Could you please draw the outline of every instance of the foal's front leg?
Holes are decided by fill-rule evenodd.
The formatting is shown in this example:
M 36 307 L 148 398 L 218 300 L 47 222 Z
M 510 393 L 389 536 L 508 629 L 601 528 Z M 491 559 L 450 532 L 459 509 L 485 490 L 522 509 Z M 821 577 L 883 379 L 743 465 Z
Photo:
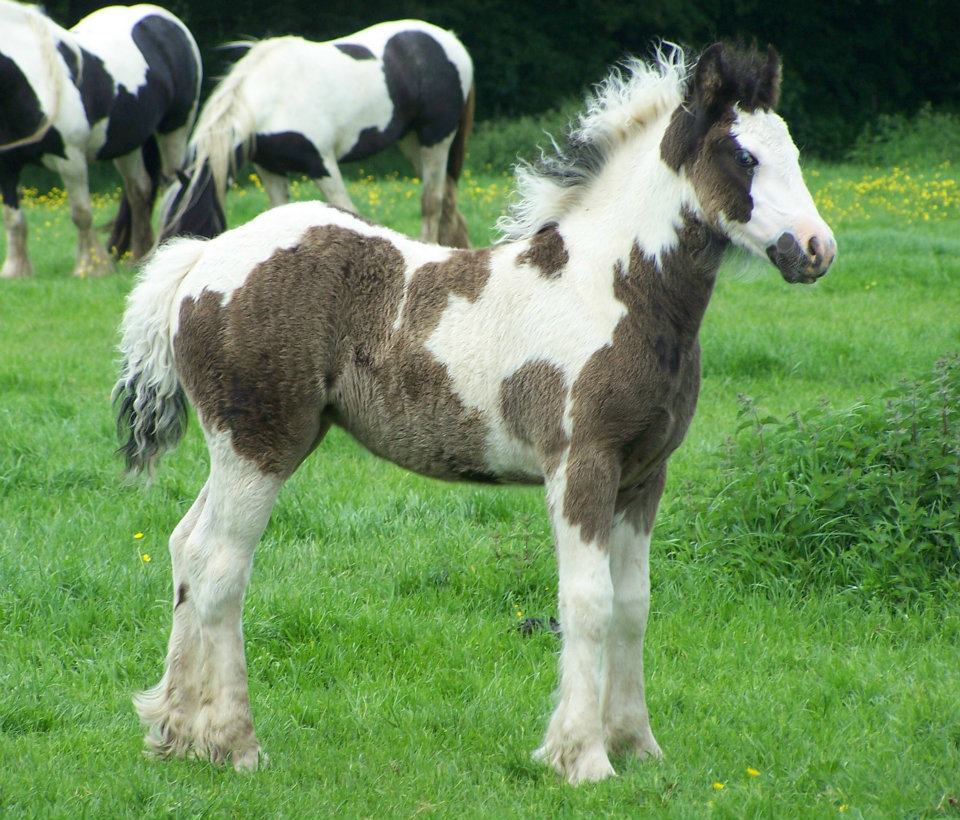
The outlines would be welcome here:
M 620 495 L 610 539 L 610 561 L 613 586 L 613 614 L 604 654 L 602 677 L 602 716 L 607 749 L 612 754 L 628 753 L 641 757 L 662 758 L 662 753 L 650 727 L 644 685 L 643 644 L 650 602 L 649 549 L 654 518 L 665 480 L 665 471 L 661 471 L 641 487 Z
M 535 756 L 548 763 L 572 784 L 600 780 L 615 774 L 605 750 L 601 718 L 599 673 L 601 656 L 611 617 L 613 595 L 607 545 L 619 472 L 615 460 L 590 455 L 568 460 L 547 483 L 547 498 L 556 542 L 559 573 L 559 609 L 563 640 L 560 663 L 559 702 L 550 721 L 544 742 Z

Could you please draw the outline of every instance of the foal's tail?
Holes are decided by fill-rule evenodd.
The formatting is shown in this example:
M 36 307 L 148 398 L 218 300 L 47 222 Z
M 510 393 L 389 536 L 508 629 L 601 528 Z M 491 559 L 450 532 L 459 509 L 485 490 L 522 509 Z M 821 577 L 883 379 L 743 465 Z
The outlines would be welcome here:
M 121 374 L 113 392 L 118 436 L 122 443 L 118 452 L 124 454 L 127 472 L 152 472 L 159 457 L 178 443 L 186 428 L 187 416 L 186 398 L 175 369 L 171 332 L 171 321 L 175 307 L 174 302 L 178 288 L 203 251 L 205 241 L 192 239 L 176 239 L 162 246 L 142 268 L 137 284 L 129 296 L 121 327 L 120 351 L 123 357 Z

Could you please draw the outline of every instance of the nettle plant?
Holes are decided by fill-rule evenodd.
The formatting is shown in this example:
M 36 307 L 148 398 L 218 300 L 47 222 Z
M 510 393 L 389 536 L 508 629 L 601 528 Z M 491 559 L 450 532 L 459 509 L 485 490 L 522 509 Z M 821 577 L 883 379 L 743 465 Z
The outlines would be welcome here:
M 782 580 L 840 587 L 862 594 L 904 603 L 926 593 L 960 589 L 960 353 L 939 359 L 931 376 L 915 381 L 903 381 L 885 394 L 882 401 L 835 410 L 823 405 L 781 419 L 764 412 L 751 397 L 741 396 L 739 429 L 721 455 L 714 485 L 677 494 L 681 505 L 698 509 L 672 510 L 671 520 L 681 521 L 692 512 L 696 531 L 692 543 L 698 556 L 734 568 L 742 583 L 767 585 Z M 675 540 L 680 550 L 687 539 Z

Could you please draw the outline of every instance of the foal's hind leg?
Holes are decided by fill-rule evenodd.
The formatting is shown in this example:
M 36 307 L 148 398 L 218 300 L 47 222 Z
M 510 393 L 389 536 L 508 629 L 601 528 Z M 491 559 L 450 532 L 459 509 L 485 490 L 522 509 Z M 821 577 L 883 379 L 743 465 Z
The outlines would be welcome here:
M 140 719 L 151 730 L 145 740 L 150 751 L 160 756 L 182 757 L 191 748 L 193 725 L 200 702 L 200 631 L 195 604 L 190 595 L 189 574 L 185 553 L 186 542 L 195 527 L 206 502 L 209 485 L 205 485 L 189 510 L 172 533 L 169 543 L 173 575 L 173 624 L 169 641 L 163 677 L 155 687 L 135 696 L 134 703 Z
M 649 548 L 654 515 L 664 484 L 664 474 L 660 473 L 626 500 L 621 513 L 615 518 L 610 540 L 610 560 L 614 594 L 612 619 L 603 659 L 601 703 L 605 738 L 608 751 L 613 754 L 627 753 L 642 757 L 662 757 L 661 750 L 651 730 L 645 698 L 643 648 L 650 598 L 649 563 Z
M 229 757 L 237 770 L 253 770 L 259 766 L 260 751 L 253 727 L 249 703 L 241 620 L 244 594 L 250 576 L 254 549 L 265 527 L 283 479 L 264 473 L 234 450 L 228 433 L 208 433 L 211 467 L 206 496 L 181 550 L 183 573 L 178 572 L 178 591 L 182 606 L 191 605 L 185 614 L 184 643 L 189 659 L 180 674 L 194 676 L 186 688 L 198 704 L 188 725 L 187 737 L 178 741 L 173 751 L 190 749 L 198 755 L 220 763 Z M 174 678 L 169 659 L 164 678 L 171 682 Z M 154 724 L 154 733 L 163 728 Z

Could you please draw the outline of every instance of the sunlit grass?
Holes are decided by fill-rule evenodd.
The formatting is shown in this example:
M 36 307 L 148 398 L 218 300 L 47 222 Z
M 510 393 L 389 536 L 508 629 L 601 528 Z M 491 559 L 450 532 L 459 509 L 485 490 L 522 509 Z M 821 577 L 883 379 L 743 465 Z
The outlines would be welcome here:
M 159 677 L 170 618 L 170 566 L 165 539 L 204 481 L 207 458 L 196 423 L 149 488 L 121 482 L 109 398 L 115 374 L 116 328 L 133 274 L 128 265 L 101 281 L 70 278 L 75 236 L 62 193 L 26 192 L 35 280 L 0 283 L 0 752 L 0 815 L 73 817 L 252 816 L 677 817 L 947 817 L 960 799 L 960 692 L 956 684 L 960 599 L 903 608 L 782 582 L 748 591 L 707 562 L 671 558 L 678 541 L 695 557 L 699 534 L 677 513 L 676 494 L 713 468 L 711 456 L 736 427 L 737 393 L 749 393 L 775 414 L 876 398 L 903 376 L 927 373 L 939 354 L 960 348 L 960 236 L 953 167 L 882 169 L 812 165 L 807 180 L 841 244 L 837 267 L 815 287 L 789 286 L 764 262 L 733 255 L 724 268 L 702 332 L 704 375 L 699 411 L 687 440 L 675 456 L 654 542 L 652 610 L 646 660 L 652 722 L 667 756 L 661 765 L 616 760 L 621 779 L 572 791 L 528 759 L 543 730 L 555 681 L 556 638 L 546 630 L 525 638 L 516 626 L 524 619 L 555 616 L 555 565 L 541 490 L 448 485 L 429 481 L 380 462 L 336 430 L 286 485 L 260 548 L 247 604 L 246 631 L 254 715 L 273 768 L 246 779 L 196 761 L 161 764 L 145 760 L 128 695 Z M 411 177 L 358 175 L 347 184 L 361 213 L 417 236 L 420 187 Z M 506 174 L 474 171 L 461 180 L 460 199 L 476 244 L 489 242 L 512 185 Z M 251 218 L 267 205 L 257 181 L 246 178 L 228 197 L 231 225 Z M 97 223 L 113 216 L 115 193 L 95 201 Z M 313 182 L 293 180 L 293 199 L 318 197 Z

